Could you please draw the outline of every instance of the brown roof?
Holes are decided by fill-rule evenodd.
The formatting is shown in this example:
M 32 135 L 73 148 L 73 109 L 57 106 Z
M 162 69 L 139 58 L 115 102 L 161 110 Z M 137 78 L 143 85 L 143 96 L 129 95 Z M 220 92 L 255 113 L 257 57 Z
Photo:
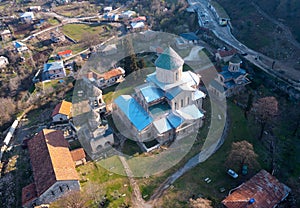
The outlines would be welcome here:
M 24 205 L 36 198 L 37 196 L 35 183 L 32 183 L 26 186 L 22 189 L 22 205 Z
M 239 186 L 236 190 L 221 202 L 228 208 L 272 208 L 280 202 L 287 196 L 291 189 L 282 183 L 281 183 L 273 176 L 266 171 L 262 170 L 258 173 L 248 181 Z M 249 201 L 250 199 L 254 199 L 254 203 L 250 204 Z
M 226 51 L 228 50 L 218 50 L 217 53 L 219 53 L 221 57 L 222 57 L 232 56 L 237 53 L 237 50 L 236 49 L 232 49 L 230 50 Z
M 28 143 L 29 152 L 31 161 L 35 184 L 36 185 L 37 195 L 39 196 L 57 181 L 64 180 L 78 180 L 79 178 L 75 169 L 75 166 L 68 148 L 68 143 L 65 139 L 61 130 L 52 130 L 44 129 L 31 139 Z
M 98 79 L 102 78 L 106 80 L 110 79 L 110 78 L 122 75 L 125 73 L 124 69 L 123 69 L 119 67 L 117 68 L 115 68 L 108 71 L 104 73 L 100 74 L 99 74 L 95 72 L 89 72 L 86 76 L 88 77 L 86 78 L 91 78 Z
M 70 152 L 73 160 L 74 162 L 84 159 L 86 156 L 83 148 L 80 148 L 73 150 Z
M 65 115 L 70 116 L 71 114 L 72 103 L 71 102 L 63 101 L 61 103 L 57 104 L 54 110 L 53 109 L 52 117 L 58 114 L 62 114 Z

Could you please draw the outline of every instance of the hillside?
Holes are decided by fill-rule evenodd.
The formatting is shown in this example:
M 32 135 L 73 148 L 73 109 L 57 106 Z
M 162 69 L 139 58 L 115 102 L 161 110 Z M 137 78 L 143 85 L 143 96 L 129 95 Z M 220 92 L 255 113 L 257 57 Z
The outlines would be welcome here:
M 226 11 L 230 17 L 233 29 L 233 34 L 242 42 L 251 48 L 259 51 L 275 59 L 284 60 L 287 64 L 300 69 L 299 65 L 300 45 L 300 28 L 298 27 L 300 14 L 300 2 L 295 0 L 291 1 L 285 0 L 270 1 L 266 0 L 255 0 L 251 1 L 243 0 L 238 1 L 224 0 L 217 0 L 219 3 Z

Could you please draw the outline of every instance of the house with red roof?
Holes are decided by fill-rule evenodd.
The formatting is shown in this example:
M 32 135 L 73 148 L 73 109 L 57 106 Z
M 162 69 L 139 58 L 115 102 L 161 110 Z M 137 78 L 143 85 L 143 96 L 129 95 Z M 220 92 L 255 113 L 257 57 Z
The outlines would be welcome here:
M 225 62 L 228 62 L 237 52 L 237 50 L 235 49 L 228 50 L 222 49 L 218 49 L 216 53 L 215 54 L 215 59 L 218 61 L 227 63 Z
M 264 170 L 262 170 L 249 180 L 233 190 L 222 202 L 222 204 L 229 208 L 274 208 L 287 197 L 291 190 L 291 189 L 284 184 L 280 182 L 272 175 Z
M 86 76 L 91 82 L 95 82 L 98 87 L 103 89 L 104 88 L 108 87 L 121 82 L 124 80 L 125 72 L 124 68 L 118 67 L 116 68 L 115 68 L 100 74 L 93 71 L 88 73 Z
M 68 57 L 72 55 L 72 50 L 67 50 L 59 52 L 58 51 L 57 55 L 59 58 L 63 58 Z
M 72 104 L 71 102 L 70 102 L 65 101 L 65 100 L 56 105 L 56 106 L 53 111 L 51 116 L 53 121 L 53 122 L 57 122 L 68 121 L 69 120 L 71 116 Z
M 75 165 L 70 152 L 68 142 L 64 139 L 63 132 L 59 130 L 44 129 L 31 139 L 28 142 L 28 147 L 32 170 L 33 174 L 34 182 L 28 185 L 22 189 L 22 207 L 31 207 L 42 204 L 49 204 L 63 196 L 70 191 L 80 191 L 79 177 L 75 169 Z

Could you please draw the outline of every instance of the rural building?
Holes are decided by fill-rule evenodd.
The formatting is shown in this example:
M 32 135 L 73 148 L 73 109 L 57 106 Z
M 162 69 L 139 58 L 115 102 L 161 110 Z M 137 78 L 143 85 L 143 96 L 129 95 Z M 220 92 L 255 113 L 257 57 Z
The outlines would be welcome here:
M 139 16 L 130 20 L 131 23 L 136 22 L 145 22 L 146 21 L 146 17 L 144 16 Z
M 51 116 L 53 121 L 53 122 L 57 122 L 68 121 L 70 119 L 72 111 L 72 104 L 71 102 L 63 101 L 61 103 L 57 104 L 53 111 Z
M 104 7 L 103 11 L 105 12 L 103 13 L 107 13 L 112 11 L 114 9 L 110 6 L 106 6 L 108 7 Z
M 60 79 L 65 77 L 66 75 L 66 73 L 63 62 L 61 61 L 56 61 L 58 62 L 53 62 L 44 64 L 43 74 L 44 76 L 43 80 Z
M 143 22 L 132 22 L 131 24 L 130 22 L 131 29 L 135 31 L 142 30 L 145 28 L 145 23 Z
M 33 12 L 27 12 L 23 13 L 20 17 L 21 21 L 24 23 L 32 23 L 33 19 L 34 21 L 34 16 Z
M 26 45 L 27 44 L 25 44 L 21 42 L 15 41 L 14 44 L 14 46 L 18 53 L 19 52 L 24 52 L 28 50 L 28 49 Z
M 191 44 L 197 44 L 199 41 L 199 37 L 193 32 L 187 32 L 189 33 L 184 33 L 180 34 L 180 38 L 181 36 L 186 41 Z
M 115 68 L 108 71 L 100 74 L 95 72 L 89 72 L 86 76 L 90 81 L 96 84 L 96 86 L 102 89 L 113 85 L 121 82 L 124 80 L 125 72 L 125 71 L 123 68 L 119 67 L 117 68 Z
M 41 10 L 41 6 L 31 6 L 29 7 L 30 11 L 36 11 L 36 12 Z
M 9 63 L 8 58 L 4 56 L 0 56 L 0 68 L 5 68 Z
M 124 12 L 121 14 L 122 19 L 123 18 L 126 19 L 128 19 L 136 15 L 136 12 L 134 11 L 128 10 Z
M 228 50 L 222 49 L 218 49 L 216 53 L 215 52 L 215 57 L 216 61 L 227 63 L 236 53 L 237 55 L 237 50 L 235 49 Z
M 33 173 L 34 183 L 30 184 L 22 189 L 22 207 L 31 207 L 42 204 L 48 204 L 58 199 L 70 191 L 79 191 L 80 189 L 79 178 L 75 169 L 75 165 L 70 153 L 68 142 L 64 139 L 63 132 L 59 130 L 54 130 L 44 129 L 31 139 L 28 142 L 28 149 Z
M 10 30 L 7 29 L 1 32 L 1 37 L 2 41 L 8 41 L 12 39 L 12 35 L 10 31 Z
M 50 34 L 50 38 L 52 42 L 57 43 L 65 41 L 66 39 L 65 35 L 63 33 L 56 31 L 52 31 Z
M 103 18 L 106 20 L 113 21 L 118 21 L 119 19 L 119 15 L 117 14 L 111 13 L 108 13 L 104 14 Z
M 244 69 L 240 68 L 240 64 L 242 63 L 241 59 L 236 55 L 237 56 L 232 57 L 229 62 L 229 65 L 223 67 L 221 72 L 219 72 L 217 78 L 210 83 L 209 85 L 209 89 L 213 94 L 218 96 L 220 98 L 231 97 L 229 96 L 235 95 L 239 93 L 245 89 L 245 85 L 250 84 L 250 80 L 247 78 L 247 74 L 248 75 Z
M 162 144 L 167 144 L 171 142 L 175 139 L 179 139 L 184 137 L 199 129 L 202 124 L 202 120 L 204 116 L 202 108 L 202 100 L 206 95 L 197 88 L 200 82 L 200 76 L 190 71 L 182 72 L 184 61 L 170 46 L 155 60 L 156 72 L 152 73 L 147 76 L 146 83 L 135 88 L 135 92 L 133 96 L 129 95 L 121 95 L 114 100 L 114 110 L 113 112 L 130 131 L 131 135 L 137 140 L 144 151 L 149 151 Z M 151 146 L 147 145 L 144 141 L 155 140 L 157 145 Z
M 254 176 L 249 180 L 233 190 L 233 192 L 228 195 L 221 203 L 228 208 L 243 208 L 247 207 L 252 208 L 274 208 L 287 197 L 291 189 L 284 184 L 279 182 L 276 178 L 265 170 L 262 170 Z
M 70 151 L 73 161 L 75 162 L 75 166 L 77 166 L 82 165 L 86 163 L 86 155 L 83 148 L 80 148 Z
M 65 58 L 71 56 L 72 54 L 72 50 L 64 50 L 66 51 L 62 51 L 57 53 L 57 57 L 61 58 Z

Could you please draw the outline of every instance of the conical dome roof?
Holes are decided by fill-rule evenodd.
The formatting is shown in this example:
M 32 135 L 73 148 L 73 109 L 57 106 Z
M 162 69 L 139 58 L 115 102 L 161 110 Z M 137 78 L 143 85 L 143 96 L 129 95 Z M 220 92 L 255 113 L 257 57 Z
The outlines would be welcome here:
M 155 66 L 163 69 L 170 70 L 177 69 L 183 65 L 184 64 L 184 60 L 170 47 L 168 47 L 157 59 L 155 62 Z

